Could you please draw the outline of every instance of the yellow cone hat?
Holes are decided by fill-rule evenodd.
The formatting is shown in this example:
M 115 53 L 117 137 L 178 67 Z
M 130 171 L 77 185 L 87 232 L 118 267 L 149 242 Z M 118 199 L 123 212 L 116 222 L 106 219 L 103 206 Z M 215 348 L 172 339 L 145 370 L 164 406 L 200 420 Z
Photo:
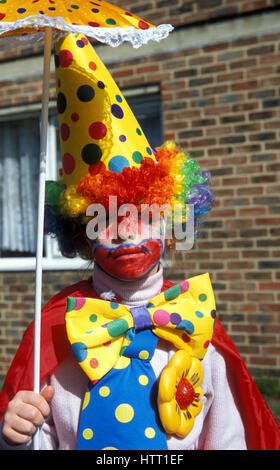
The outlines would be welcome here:
M 87 241 L 85 227 L 89 220 L 87 209 L 93 203 L 102 205 L 106 211 L 110 211 L 110 196 L 114 196 L 116 208 L 128 203 L 140 210 L 143 205 L 163 207 L 169 203 L 172 209 L 172 226 L 186 220 L 188 216 L 186 204 L 193 204 L 195 208 L 195 227 L 197 227 L 199 218 L 210 210 L 214 202 L 212 194 L 208 189 L 209 175 L 201 172 L 198 163 L 176 147 L 175 142 L 167 142 L 153 152 L 140 126 L 117 85 L 85 36 L 71 34 L 58 40 L 55 47 L 57 95 L 57 107 L 61 147 L 62 165 L 59 181 L 48 181 L 46 187 L 45 233 L 57 235 L 61 252 L 66 256 L 79 256 L 90 258 L 91 254 Z M 182 209 L 177 217 L 177 206 Z
M 100 163 L 113 172 L 120 173 L 126 167 L 139 167 L 144 157 L 155 159 L 154 154 L 140 126 L 120 90 L 109 72 L 96 53 L 89 41 L 82 35 L 70 34 L 57 42 L 55 47 L 57 98 L 57 107 L 62 159 L 61 182 L 67 186 L 78 184 L 82 177 L 88 174 L 93 165 Z

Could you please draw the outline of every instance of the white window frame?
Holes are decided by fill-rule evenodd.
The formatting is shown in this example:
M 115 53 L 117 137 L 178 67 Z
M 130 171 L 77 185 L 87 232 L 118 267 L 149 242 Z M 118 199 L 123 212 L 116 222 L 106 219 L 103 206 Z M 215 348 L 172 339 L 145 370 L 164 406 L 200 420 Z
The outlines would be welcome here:
M 42 261 L 42 267 L 44 271 L 64 271 L 83 270 L 88 268 L 89 262 L 79 259 L 81 258 L 67 259 L 60 254 L 56 240 L 47 235 L 44 239 L 45 254 Z M 50 118 L 48 132 L 47 159 L 46 180 L 57 180 L 58 171 L 56 157 L 56 132 L 55 127 L 51 122 L 51 116 Z M 34 271 L 36 267 L 36 256 L 32 257 L 9 257 L 0 259 L 0 272 L 30 271 Z M 32 115 L 36 115 L 40 118 L 41 103 L 15 107 L 11 107 L 7 109 L 0 109 L 0 122 L 9 116 L 10 121 L 12 116 L 17 119 L 30 117 Z M 150 85 L 127 90 L 122 93 L 126 97 L 159 94 L 159 85 Z M 56 108 L 56 101 L 51 101 L 49 105 L 50 115 Z
M 59 251 L 56 240 L 48 236 L 44 236 L 44 242 L 45 254 L 42 261 L 42 266 L 44 271 L 53 270 L 80 270 L 85 269 L 88 265 L 88 263 L 78 258 L 72 259 L 68 259 L 62 256 Z M 0 259 L 0 272 L 29 271 L 34 271 L 36 267 L 36 256 L 31 257 L 4 257 Z M 51 116 L 48 131 L 47 161 L 46 178 L 48 180 L 56 180 L 58 172 L 56 157 L 56 133 L 55 126 L 51 124 Z M 34 104 L 30 105 L 20 106 L 0 110 L 0 122 L 8 116 L 10 121 L 12 115 L 15 119 L 26 118 L 32 116 L 36 116 L 40 119 L 41 104 Z M 50 113 L 55 109 L 56 103 L 51 100 L 49 107 Z

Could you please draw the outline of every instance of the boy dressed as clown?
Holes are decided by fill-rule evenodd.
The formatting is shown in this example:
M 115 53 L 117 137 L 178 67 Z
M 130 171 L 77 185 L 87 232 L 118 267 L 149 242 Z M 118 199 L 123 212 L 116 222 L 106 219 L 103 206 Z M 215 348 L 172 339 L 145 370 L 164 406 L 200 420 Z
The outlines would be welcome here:
M 86 38 L 70 35 L 58 41 L 56 48 L 57 103 L 62 155 L 62 168 L 59 182 L 48 182 L 46 197 L 46 232 L 56 236 L 63 255 L 69 257 L 79 256 L 94 262 L 92 277 L 66 288 L 51 299 L 42 312 L 41 394 L 32 393 L 32 324 L 27 331 L 9 372 L 1 394 L 2 419 L 0 445 L 2 449 L 32 449 L 32 436 L 40 427 L 40 449 L 188 450 L 279 449 L 279 428 L 261 397 L 236 349 L 217 318 L 214 296 L 208 272 L 175 284 L 164 280 L 161 260 L 166 246 L 174 244 L 177 210 L 184 224 L 193 224 L 193 234 L 197 233 L 200 217 L 209 212 L 213 204 L 213 197 L 208 186 L 210 174 L 202 172 L 196 162 L 170 142 L 155 150 L 151 148 L 121 92 Z M 170 208 L 168 223 L 164 223 L 162 212 L 165 207 Z M 156 216 L 150 218 L 153 207 L 159 208 Z

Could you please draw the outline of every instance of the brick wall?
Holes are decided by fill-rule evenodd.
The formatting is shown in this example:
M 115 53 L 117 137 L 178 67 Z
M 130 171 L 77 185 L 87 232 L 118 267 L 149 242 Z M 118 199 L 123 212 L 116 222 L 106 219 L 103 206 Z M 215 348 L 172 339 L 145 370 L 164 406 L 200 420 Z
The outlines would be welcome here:
M 156 24 L 163 23 L 172 23 L 175 27 L 208 21 L 237 16 L 254 12 L 272 9 L 280 5 L 280 0 L 256 0 L 254 1 L 248 0 L 166 0 L 116 0 L 114 3 L 122 8 L 126 9 Z
M 190 252 L 175 254 L 176 267 L 168 271 L 169 277 L 177 279 L 204 271 L 210 271 L 214 282 L 219 314 L 254 375 L 268 374 L 279 376 L 280 257 L 280 232 L 279 135 L 280 33 L 237 40 L 145 58 L 136 63 L 128 62 L 112 66 L 112 71 L 121 87 L 130 87 L 142 83 L 160 83 L 163 107 L 165 139 L 174 139 L 212 173 L 212 188 L 216 198 L 216 206 L 200 231 L 199 240 L 195 248 Z
M 255 36 L 169 52 L 107 64 L 120 88 L 131 88 L 145 84 L 160 84 L 165 139 L 172 138 L 198 160 L 204 169 L 209 169 L 212 174 L 212 189 L 216 197 L 216 206 L 201 228 L 197 244 L 192 251 L 175 253 L 175 265 L 166 271 L 166 277 L 174 281 L 209 270 L 214 285 L 219 315 L 254 376 L 279 376 L 280 255 L 279 137 L 280 119 L 279 105 L 280 63 L 280 33 L 256 35 Z M 4 375 L 33 311 L 34 273 L 0 273 L 0 376 Z M 188 22 L 182 12 L 172 15 L 177 8 L 185 9 L 188 16 L 204 12 L 208 19 L 232 7 L 236 13 L 253 8 L 272 8 L 280 2 L 273 1 L 215 1 L 203 2 L 175 1 L 171 3 L 163 1 L 135 2 L 116 2 L 152 21 L 156 7 L 161 22 Z M 33 77 L 30 81 L 18 81 L 0 82 L 0 107 L 41 101 L 41 80 Z M 49 272 L 44 274 L 44 302 L 56 292 L 68 284 L 87 277 L 88 273 L 72 272 Z M 52 97 L 54 89 L 52 80 Z
M 275 10 L 280 7 L 280 0 L 171 0 L 114 0 L 112 3 L 122 8 L 132 12 L 157 25 L 161 23 L 170 23 L 175 27 L 189 26 L 193 24 L 198 24 L 206 22 L 209 23 L 223 19 L 228 19 L 245 15 Z M 0 50 L 0 60 L 26 56 L 33 54 L 40 54 L 43 50 L 43 45 L 39 42 L 32 45 L 23 46 L 9 50 Z

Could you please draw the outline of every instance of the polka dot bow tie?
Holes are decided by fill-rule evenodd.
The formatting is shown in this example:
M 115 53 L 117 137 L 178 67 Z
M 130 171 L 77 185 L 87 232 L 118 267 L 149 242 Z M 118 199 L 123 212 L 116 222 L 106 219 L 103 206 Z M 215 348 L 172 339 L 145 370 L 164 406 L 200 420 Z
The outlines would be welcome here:
M 79 364 L 89 378 L 89 384 L 85 397 L 81 416 L 78 443 L 78 449 L 126 449 L 157 450 L 167 448 L 164 430 L 168 433 L 174 433 L 182 437 L 189 432 L 193 424 L 193 415 L 198 414 L 202 406 L 198 398 L 201 392 L 197 387 L 202 379 L 200 360 L 204 357 L 212 337 L 216 314 L 214 296 L 208 272 L 175 285 L 153 298 L 144 306 L 130 308 L 119 303 L 90 298 L 67 298 L 66 326 L 68 338 L 74 355 Z M 179 377 L 174 380 L 174 397 L 165 398 L 164 383 L 158 387 L 163 399 L 158 401 L 161 424 L 158 416 L 157 401 L 156 378 L 150 363 L 159 337 L 171 342 L 178 350 L 176 354 L 185 355 L 178 366 L 178 357 L 172 358 L 167 368 L 163 371 L 170 395 L 170 372 L 176 377 L 175 370 L 179 371 Z M 184 380 L 189 377 L 193 394 L 190 400 L 194 413 L 190 413 L 186 406 L 180 404 L 178 380 Z M 191 358 L 198 362 L 198 369 L 191 365 Z M 183 426 L 179 423 L 181 407 Z M 174 403 L 174 416 L 172 416 Z

